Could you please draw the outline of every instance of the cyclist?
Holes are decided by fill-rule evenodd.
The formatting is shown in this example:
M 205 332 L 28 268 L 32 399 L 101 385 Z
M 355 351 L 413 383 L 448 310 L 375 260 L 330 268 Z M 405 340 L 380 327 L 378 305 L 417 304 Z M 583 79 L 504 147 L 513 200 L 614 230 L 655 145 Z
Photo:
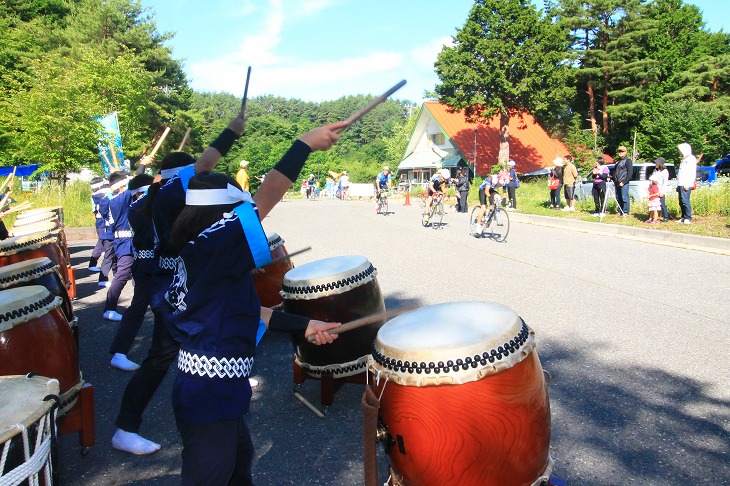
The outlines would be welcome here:
M 382 170 L 376 177 L 375 183 L 376 189 L 376 209 L 378 208 L 378 204 L 382 196 L 391 188 L 392 184 L 392 177 L 389 170 L 389 166 L 384 166 Z
M 306 183 L 307 185 L 306 190 L 307 198 L 312 199 L 316 196 L 316 190 L 317 180 L 314 174 L 310 174 L 308 178 Z
M 472 221 L 472 227 L 478 223 L 481 223 L 482 220 L 487 211 L 487 192 L 489 195 L 489 205 L 493 205 L 495 202 L 495 197 L 499 197 L 498 188 L 502 186 L 502 184 L 499 180 L 499 176 L 495 174 L 486 177 L 479 188 L 479 194 L 480 208 L 476 216 L 476 219 Z M 499 225 L 499 220 L 497 222 Z
M 440 200 L 443 196 L 443 187 L 450 182 L 451 176 L 449 169 L 442 169 L 430 179 L 428 187 L 428 195 L 425 206 L 425 222 L 428 223 L 432 203 L 434 199 Z

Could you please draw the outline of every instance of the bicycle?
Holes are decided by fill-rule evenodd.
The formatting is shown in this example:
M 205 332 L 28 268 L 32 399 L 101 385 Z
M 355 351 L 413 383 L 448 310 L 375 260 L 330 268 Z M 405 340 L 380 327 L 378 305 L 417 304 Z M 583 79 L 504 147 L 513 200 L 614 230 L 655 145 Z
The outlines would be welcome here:
M 509 215 L 505 208 L 500 207 L 501 196 L 495 194 L 494 199 L 494 203 L 487 208 L 487 212 L 482 218 L 480 222 L 477 221 L 482 206 L 475 206 L 471 212 L 470 223 L 470 235 L 479 238 L 483 237 L 486 231 L 489 235 L 489 237 L 498 242 L 504 242 L 509 232 Z
M 431 224 L 434 229 L 441 228 L 444 213 L 443 194 L 440 195 L 433 197 L 430 211 L 427 215 L 425 207 L 425 198 L 424 201 L 424 210 L 422 216 L 422 225 L 425 227 Z
M 377 214 L 382 214 L 387 216 L 389 214 L 388 209 L 388 191 L 381 190 L 377 196 L 376 195 L 377 201 L 377 205 L 376 210 Z

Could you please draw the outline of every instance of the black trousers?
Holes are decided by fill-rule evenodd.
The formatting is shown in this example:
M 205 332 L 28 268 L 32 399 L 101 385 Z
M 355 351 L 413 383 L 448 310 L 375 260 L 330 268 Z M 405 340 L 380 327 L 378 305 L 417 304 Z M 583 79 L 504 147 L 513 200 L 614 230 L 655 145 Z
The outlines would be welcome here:
M 457 208 L 459 212 L 467 213 L 468 211 L 468 190 L 466 191 L 459 191 L 460 196 L 459 199 L 459 204 L 458 208 Z
M 183 445 L 182 458 L 182 486 L 218 486 L 222 485 L 253 486 L 251 474 L 251 469 L 254 452 L 251 437 L 243 417 L 236 420 L 221 421 L 210 424 L 183 424 L 178 421 L 177 426 L 181 436 Z
M 599 213 L 603 212 L 603 206 L 606 195 L 606 186 L 605 182 L 603 183 L 593 185 L 592 192 L 594 200 L 595 210 L 594 212 Z
M 105 306 L 105 311 L 111 310 L 116 311 L 119 298 L 124 287 L 131 277 L 132 275 L 131 269 L 134 259 L 132 255 L 117 256 L 117 267 L 111 285 L 108 289 Z
M 135 284 L 133 297 L 129 306 L 124 313 L 122 319 L 119 324 L 115 337 L 108 351 L 112 354 L 116 353 L 127 354 L 131 347 L 143 322 L 151 300 L 153 286 L 152 285 L 152 274 L 147 271 L 143 271 L 139 269 L 139 261 L 136 261 L 132 266 L 132 274 Z
M 509 206 L 510 206 L 514 209 L 516 209 L 516 187 L 510 186 L 507 187 L 509 202 Z
M 142 416 L 146 407 L 165 376 L 171 363 L 176 359 L 179 349 L 179 345 L 172 337 L 160 312 L 155 311 L 155 316 L 151 347 L 146 357 L 130 380 L 124 392 L 119 413 L 115 422 L 117 427 L 128 432 L 138 433 L 142 422 Z
M 109 274 L 112 269 L 115 265 L 116 261 L 116 253 L 115 255 L 113 240 L 108 240 L 100 240 L 102 245 L 104 256 L 101 267 L 100 268 L 99 281 L 107 281 L 109 278 Z

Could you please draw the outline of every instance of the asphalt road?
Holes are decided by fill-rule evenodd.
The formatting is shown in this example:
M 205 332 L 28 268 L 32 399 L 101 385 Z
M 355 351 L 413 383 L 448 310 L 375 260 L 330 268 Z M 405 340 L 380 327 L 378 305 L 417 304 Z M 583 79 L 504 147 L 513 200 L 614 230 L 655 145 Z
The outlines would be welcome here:
M 575 485 L 618 485 L 728 484 L 730 473 L 730 371 L 727 349 L 730 339 L 730 257 L 715 254 L 557 228 L 515 223 L 505 244 L 468 236 L 466 215 L 448 212 L 443 229 L 422 228 L 418 206 L 391 205 L 389 216 L 376 215 L 371 202 L 283 201 L 264 222 L 266 229 L 282 235 L 289 253 L 310 245 L 312 250 L 293 258 L 296 265 L 340 255 L 363 255 L 373 263 L 388 309 L 410 302 L 422 307 L 448 301 L 492 300 L 512 307 L 535 332 L 542 366 L 551 372 L 552 446 L 556 475 Z M 292 396 L 292 347 L 286 336 L 267 333 L 259 347 L 254 376 L 259 379 L 248 420 L 257 452 L 253 475 L 257 485 L 362 485 L 362 448 L 361 385 L 347 384 L 337 394 L 324 419 L 319 419 Z M 95 277 L 84 269 L 94 241 L 72 243 L 72 262 L 76 268 L 79 297 L 75 303 L 81 335 L 81 367 L 86 381 L 94 385 L 97 444 L 82 458 L 75 435 L 60 437 L 60 475 L 66 485 L 179 484 L 181 448 L 170 405 L 171 372 L 147 410 L 141 434 L 162 444 L 162 451 L 149 457 L 136 457 L 112 450 L 110 443 L 120 398 L 130 374 L 108 368 L 108 350 L 116 325 L 101 319 L 105 290 L 95 287 Z M 152 319 L 149 315 L 129 358 L 140 362 L 149 346 Z M 319 406 L 319 382 L 305 381 L 300 392 Z M 387 457 L 379 452 L 380 474 L 385 481 Z M 129 285 L 120 304 L 124 309 L 132 295 Z

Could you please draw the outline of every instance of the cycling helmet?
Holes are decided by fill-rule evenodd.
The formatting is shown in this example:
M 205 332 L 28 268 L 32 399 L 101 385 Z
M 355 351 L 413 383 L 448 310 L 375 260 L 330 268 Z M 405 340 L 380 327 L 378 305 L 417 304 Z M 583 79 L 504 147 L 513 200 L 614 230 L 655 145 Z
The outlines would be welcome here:
M 444 179 L 449 179 L 451 176 L 449 169 L 441 169 L 440 174 Z
M 388 166 L 384 166 L 382 170 L 385 171 L 387 170 L 388 171 L 390 170 Z

